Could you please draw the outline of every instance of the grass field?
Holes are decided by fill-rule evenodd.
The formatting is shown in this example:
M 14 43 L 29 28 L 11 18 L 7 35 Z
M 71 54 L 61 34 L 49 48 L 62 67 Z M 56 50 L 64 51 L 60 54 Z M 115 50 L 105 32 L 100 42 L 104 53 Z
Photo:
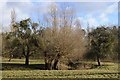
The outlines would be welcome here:
M 28 67 L 24 65 L 24 59 L 12 59 L 11 62 L 8 62 L 8 59 L 3 59 L 2 62 L 2 77 L 5 78 L 118 78 L 118 64 L 116 63 L 105 62 L 101 63 L 104 65 L 102 66 L 91 69 L 75 70 L 42 70 L 40 69 L 44 69 L 44 61 L 42 60 L 30 60 L 30 66 Z M 92 63 L 95 64 L 95 62 Z

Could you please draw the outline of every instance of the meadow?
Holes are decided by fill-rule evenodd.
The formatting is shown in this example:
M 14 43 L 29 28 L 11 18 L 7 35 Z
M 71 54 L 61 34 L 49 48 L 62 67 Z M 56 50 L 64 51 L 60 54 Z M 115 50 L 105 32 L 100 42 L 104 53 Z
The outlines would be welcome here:
M 104 78 L 102 79 L 107 78 L 118 78 L 118 64 L 116 63 L 106 62 L 102 62 L 102 66 L 97 67 L 90 69 L 73 70 L 44 70 L 44 61 L 40 59 L 41 60 L 30 60 L 30 64 L 29 66 L 25 66 L 24 63 L 24 59 L 12 59 L 9 63 L 8 59 L 4 58 L 6 59 L 2 59 L 2 78 Z M 88 62 L 86 63 L 91 63 L 96 64 L 96 62 Z

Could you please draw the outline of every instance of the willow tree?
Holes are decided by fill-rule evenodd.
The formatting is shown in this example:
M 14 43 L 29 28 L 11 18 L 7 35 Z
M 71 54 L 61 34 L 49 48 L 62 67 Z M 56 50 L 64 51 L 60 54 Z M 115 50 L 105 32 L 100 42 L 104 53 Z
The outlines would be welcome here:
M 49 8 L 48 12 L 50 13 L 46 14 L 45 19 L 47 23 L 47 25 L 44 31 L 44 37 L 43 35 L 44 43 L 44 53 L 46 69 L 58 69 L 58 62 L 59 64 L 61 59 L 71 55 L 72 56 L 76 55 L 75 58 L 76 57 L 81 54 L 82 52 L 83 54 L 83 48 L 81 47 L 84 47 L 84 36 L 85 36 L 84 32 L 79 26 L 73 27 L 73 22 L 74 18 L 73 17 L 74 13 L 72 12 L 72 8 L 66 9 L 68 8 L 63 9 L 59 9 L 56 4 L 52 4 Z M 77 56 L 76 54 L 77 54 L 78 54 Z

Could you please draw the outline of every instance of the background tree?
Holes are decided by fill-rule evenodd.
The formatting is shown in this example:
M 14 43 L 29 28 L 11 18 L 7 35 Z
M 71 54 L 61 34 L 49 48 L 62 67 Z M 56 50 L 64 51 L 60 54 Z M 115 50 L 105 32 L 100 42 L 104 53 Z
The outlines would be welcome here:
M 92 40 L 91 41 L 91 51 L 92 51 L 91 55 L 94 57 L 95 56 L 97 60 L 98 64 L 98 66 L 102 65 L 100 63 L 100 58 L 102 58 L 111 53 L 112 51 L 112 47 L 114 39 L 112 34 L 111 36 L 111 32 L 109 28 L 101 27 L 100 28 L 94 29 L 90 34 Z
M 111 35 L 113 36 L 114 40 L 112 46 L 112 54 L 110 55 L 110 59 L 111 57 L 114 61 L 118 61 L 118 51 L 119 53 L 118 49 L 119 51 L 118 46 L 119 48 L 118 43 L 118 30 L 117 26 L 112 26 L 114 27 L 111 27 L 110 31 L 111 29 Z
M 37 34 L 37 28 L 38 24 L 33 22 L 32 22 L 30 18 L 23 20 L 18 23 L 15 23 L 11 26 L 13 26 L 14 30 L 13 32 L 9 33 L 8 37 L 10 37 L 7 39 L 11 40 L 11 48 L 12 50 L 17 49 L 18 50 L 19 49 L 25 57 L 26 61 L 25 59 L 25 64 L 28 65 L 29 65 L 29 56 L 33 54 L 37 49 L 39 42 L 38 44 L 39 41 L 37 36 L 38 32 Z M 10 38 L 15 37 L 12 39 Z M 10 52 L 12 53 L 11 50 Z M 13 49 L 12 47 L 13 45 Z
M 120 26 L 118 26 L 118 49 L 119 50 L 120 50 L 120 46 L 119 48 L 120 42 Z M 118 56 L 118 61 L 120 61 L 120 53 L 118 50 Z

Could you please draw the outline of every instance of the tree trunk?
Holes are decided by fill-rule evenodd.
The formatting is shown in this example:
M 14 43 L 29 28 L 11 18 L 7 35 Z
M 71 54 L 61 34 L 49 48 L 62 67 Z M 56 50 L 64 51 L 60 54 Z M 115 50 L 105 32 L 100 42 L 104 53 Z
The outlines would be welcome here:
M 10 54 L 9 63 L 13 57 L 14 56 Z
M 52 61 L 54 60 L 48 60 L 48 62 L 45 62 L 45 69 L 48 70 L 58 70 L 57 65 L 59 61 L 58 60 Z
M 52 58 L 48 58 L 47 52 L 45 50 L 44 55 L 45 65 L 45 69 L 48 70 L 58 70 L 57 65 L 59 61 L 60 56 L 59 55 L 58 53 L 57 55 L 54 59 Z M 50 57 L 50 56 L 49 55 L 49 57 Z
M 56 70 L 58 70 L 57 63 L 58 65 L 58 60 L 55 60 L 53 65 L 53 69 Z
M 21 59 L 21 56 L 18 58 Z
M 48 65 L 47 56 L 47 52 L 45 50 L 44 55 L 45 59 L 44 57 L 45 64 L 45 70 L 48 70 Z
M 52 64 L 49 60 L 47 64 L 46 62 L 46 69 L 48 70 L 52 70 L 52 65 L 50 64 Z
M 27 53 L 25 57 L 26 57 L 25 65 L 29 65 L 29 55 L 30 49 L 29 51 L 29 46 L 27 44 Z
M 100 58 L 98 54 L 97 57 L 98 66 L 101 66 L 100 62 Z
M 27 54 L 26 57 L 25 65 L 29 65 L 29 56 Z
M 45 70 L 48 70 L 48 64 L 49 63 L 45 62 Z
M 48 60 L 45 61 L 45 69 L 48 70 L 52 70 L 52 61 L 48 59 Z
M 53 68 L 53 69 L 58 70 L 58 67 L 57 67 L 60 57 L 60 55 L 58 53 L 57 56 L 54 61 Z

